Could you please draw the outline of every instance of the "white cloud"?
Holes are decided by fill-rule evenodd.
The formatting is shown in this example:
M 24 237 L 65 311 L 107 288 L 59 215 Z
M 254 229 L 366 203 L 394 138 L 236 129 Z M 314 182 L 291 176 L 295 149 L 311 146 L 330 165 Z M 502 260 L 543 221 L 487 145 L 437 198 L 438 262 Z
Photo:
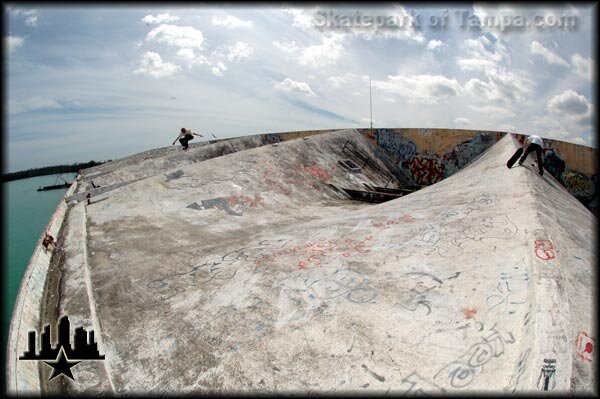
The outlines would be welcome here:
M 444 44 L 442 41 L 433 39 L 435 40 L 430 40 L 427 45 L 427 49 L 430 50 L 434 50 L 443 46 Z
M 152 24 L 158 24 L 166 22 L 174 22 L 180 19 L 180 18 L 176 16 L 172 16 L 168 13 L 163 13 L 165 14 L 158 14 L 157 16 L 147 15 L 143 18 L 142 17 L 142 22 L 143 22 L 149 25 Z
M 515 117 L 516 115 L 514 112 L 505 108 L 497 106 L 487 105 L 481 106 L 469 105 L 468 108 L 492 118 L 502 118 L 506 119 Z
M 25 10 L 16 9 L 12 10 L 15 15 L 21 15 L 25 17 L 25 24 L 30 27 L 37 27 L 38 16 L 38 12 L 36 9 L 26 10 Z
M 273 45 L 282 51 L 289 54 L 297 52 L 300 48 L 296 43 L 295 41 L 283 42 L 285 41 L 272 41 Z
M 191 27 L 182 27 L 173 25 L 163 24 L 151 30 L 146 37 L 146 41 L 155 42 L 169 46 L 174 47 L 194 49 L 202 49 L 202 44 L 204 39 L 201 31 Z
M 476 101 L 481 102 L 493 101 L 508 104 L 513 106 L 526 103 L 533 91 L 535 84 L 532 80 L 516 74 L 505 69 L 493 69 L 485 72 L 488 78 L 487 82 L 474 78 L 469 80 L 465 85 L 465 91 L 473 97 Z
M 136 74 L 141 74 L 150 76 L 156 78 L 171 77 L 180 71 L 180 67 L 171 63 L 165 62 L 162 59 L 160 55 L 154 52 L 148 51 L 144 53 L 142 60 L 138 69 L 133 72 Z
M 334 63 L 339 59 L 342 54 L 343 50 L 344 35 L 338 34 L 331 34 L 333 35 L 323 37 L 321 44 L 309 46 L 303 49 L 299 59 L 299 62 L 303 65 L 309 65 L 315 68 Z
M 220 26 L 224 27 L 228 29 L 247 28 L 253 28 L 253 21 L 245 21 L 231 15 L 224 17 L 220 17 L 214 16 L 212 19 L 212 24 L 216 26 Z
M 254 51 L 252 47 L 246 43 L 239 41 L 232 46 L 229 46 L 228 49 L 227 58 L 230 62 L 239 61 L 243 59 L 248 58 L 252 55 Z
M 457 63 L 462 71 L 469 71 L 484 72 L 496 66 L 496 64 L 490 60 L 486 60 L 474 58 L 470 58 L 466 59 L 462 58 L 457 58 Z
M 338 76 L 332 76 L 328 78 L 328 80 L 334 88 L 339 88 L 351 82 L 355 81 L 359 78 L 358 75 L 356 75 L 352 73 L 346 73 L 346 74 Z
M 571 62 L 575 68 L 575 72 L 580 76 L 588 80 L 593 82 L 595 79 L 595 62 L 590 58 L 585 58 L 578 53 L 574 53 L 571 58 Z
M 391 93 L 400 95 L 408 98 L 412 101 L 428 104 L 433 104 L 445 101 L 450 97 L 456 96 L 461 93 L 462 89 L 459 83 L 454 79 L 450 79 L 440 75 L 427 75 L 415 75 L 405 76 L 401 75 L 393 76 L 388 76 L 388 81 L 381 81 L 373 80 L 372 86 Z
M 5 39 L 7 47 L 8 47 L 9 53 L 11 53 L 15 51 L 23 45 L 25 40 L 23 37 L 13 36 L 7 36 Z
M 274 85 L 275 89 L 285 91 L 293 91 L 297 92 L 306 93 L 312 96 L 316 96 L 316 95 L 307 83 L 303 82 L 295 81 L 289 78 L 285 78 L 283 81 L 279 82 Z
M 571 89 L 567 89 L 563 93 L 553 96 L 547 103 L 547 108 L 549 111 L 562 116 L 566 116 L 574 120 L 578 123 L 583 124 L 589 122 L 593 112 L 593 105 L 589 103 L 585 96 L 582 95 Z
M 536 41 L 532 41 L 530 48 L 530 53 L 535 54 L 542 56 L 548 63 L 562 66 L 567 67 L 570 65 L 561 57 L 542 45 L 542 44 Z
M 297 27 L 305 30 L 313 28 L 313 15 L 316 9 L 291 8 L 285 8 L 281 10 L 293 16 L 293 20 L 292 25 L 293 27 Z
M 498 130 L 506 132 L 516 132 L 517 130 L 515 126 L 510 124 L 505 123 L 498 126 Z

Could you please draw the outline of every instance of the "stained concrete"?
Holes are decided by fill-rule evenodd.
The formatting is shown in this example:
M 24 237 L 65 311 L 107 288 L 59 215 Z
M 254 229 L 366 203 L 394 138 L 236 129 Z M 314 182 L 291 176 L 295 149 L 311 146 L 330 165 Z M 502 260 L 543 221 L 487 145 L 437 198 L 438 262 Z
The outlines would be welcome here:
M 73 256 L 63 263 L 66 278 L 61 292 L 60 311 L 98 334 L 100 351 L 107 359 L 74 366 L 75 382 L 59 376 L 68 393 L 269 392 L 386 392 L 401 393 L 487 391 L 504 393 L 526 391 L 590 392 L 595 389 L 595 339 L 598 335 L 592 317 L 597 296 L 593 288 L 597 219 L 548 173 L 541 178 L 532 164 L 507 169 L 505 163 L 519 145 L 509 134 L 459 172 L 440 182 L 389 202 L 376 205 L 349 200 L 337 187 L 360 190 L 366 186 L 384 186 L 386 163 L 376 156 L 377 148 L 359 132 L 350 130 L 323 134 L 224 154 L 194 163 L 184 160 L 210 150 L 210 145 L 175 154 L 180 160 L 153 161 L 144 172 L 132 162 L 121 170 L 111 165 L 94 169 L 106 185 L 137 179 L 94 197 L 92 205 L 72 204 L 65 220 L 68 231 L 64 245 Z M 337 162 L 348 157 L 341 149 L 349 139 L 375 161 L 360 173 L 350 173 Z

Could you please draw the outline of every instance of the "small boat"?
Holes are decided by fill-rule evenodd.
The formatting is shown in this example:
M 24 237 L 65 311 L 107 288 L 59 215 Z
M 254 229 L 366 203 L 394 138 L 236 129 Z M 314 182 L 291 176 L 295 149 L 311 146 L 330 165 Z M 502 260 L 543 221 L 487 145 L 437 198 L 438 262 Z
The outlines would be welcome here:
M 57 176 L 55 183 L 57 182 L 59 178 L 65 182 L 61 184 L 56 184 L 48 186 L 39 187 L 36 191 L 44 191 L 49 190 L 60 189 L 69 188 L 73 182 L 69 182 L 59 176 Z

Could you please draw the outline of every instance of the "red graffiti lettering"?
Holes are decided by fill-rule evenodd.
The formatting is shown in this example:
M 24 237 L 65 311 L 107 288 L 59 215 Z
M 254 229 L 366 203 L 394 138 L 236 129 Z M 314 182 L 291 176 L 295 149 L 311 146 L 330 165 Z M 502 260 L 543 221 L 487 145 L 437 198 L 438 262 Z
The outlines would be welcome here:
M 595 339 L 591 337 L 585 332 L 581 331 L 578 335 L 575 341 L 575 351 L 578 357 L 583 360 L 591 363 L 593 361 L 595 346 Z
M 534 243 L 535 253 L 537 257 L 543 260 L 550 260 L 555 258 L 555 254 L 552 242 L 549 240 L 536 240 Z
M 306 166 L 305 168 L 311 175 L 323 181 L 327 180 L 331 177 L 330 176 L 328 172 L 322 168 L 316 165 Z

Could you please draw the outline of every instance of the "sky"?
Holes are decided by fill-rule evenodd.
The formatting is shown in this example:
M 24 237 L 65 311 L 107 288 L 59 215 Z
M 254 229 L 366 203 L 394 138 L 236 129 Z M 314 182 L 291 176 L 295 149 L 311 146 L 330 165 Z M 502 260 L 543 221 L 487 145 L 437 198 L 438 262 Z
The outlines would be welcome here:
M 425 5 L 392 3 L 384 6 L 276 5 L 221 7 L 129 5 L 94 6 L 20 3 L 4 5 L 5 119 L 4 172 L 58 164 L 115 159 L 149 149 L 171 145 L 182 126 L 205 135 L 201 140 L 286 131 L 370 127 L 369 84 L 371 80 L 373 128 L 452 128 L 519 132 L 596 147 L 595 48 L 596 43 L 595 6 L 583 3 L 547 6 L 493 6 L 475 3 Z

